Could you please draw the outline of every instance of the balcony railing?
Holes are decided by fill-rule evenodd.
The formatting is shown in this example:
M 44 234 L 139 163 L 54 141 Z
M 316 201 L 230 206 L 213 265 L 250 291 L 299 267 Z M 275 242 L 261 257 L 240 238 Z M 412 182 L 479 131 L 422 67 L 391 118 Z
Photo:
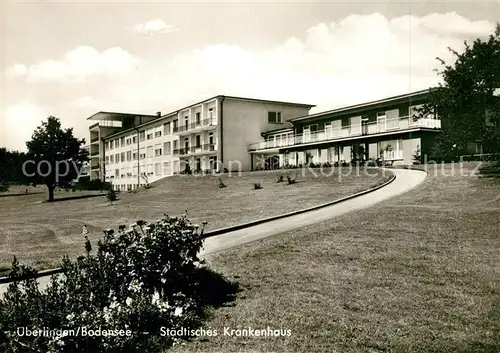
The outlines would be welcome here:
M 99 156 L 100 153 L 98 151 L 96 152 L 91 152 L 90 155 L 92 157 Z
M 215 151 L 216 149 L 216 145 L 214 144 L 202 144 L 204 145 L 195 146 L 187 147 L 189 148 L 174 149 L 173 154 L 176 155 L 183 155 L 200 153 L 205 152 Z
M 198 122 L 192 122 L 186 125 L 187 124 L 174 128 L 173 131 L 175 133 L 182 133 L 206 127 L 216 126 L 216 123 L 214 118 L 210 119 L 204 119 Z
M 99 141 L 99 137 L 94 137 L 96 138 L 92 138 L 91 141 L 90 139 L 91 143 Z
M 406 117 L 392 119 L 382 119 L 378 121 L 365 124 L 358 124 L 345 127 L 333 128 L 326 128 L 325 130 L 309 132 L 305 132 L 301 134 L 287 135 L 276 135 L 276 138 L 269 140 L 264 140 L 248 144 L 248 150 L 251 151 L 266 149 L 279 148 L 310 143 L 326 141 L 334 141 L 350 137 L 376 135 L 376 134 L 396 131 L 424 127 L 422 128 L 441 129 L 441 120 L 438 119 L 424 118 L 416 120 Z

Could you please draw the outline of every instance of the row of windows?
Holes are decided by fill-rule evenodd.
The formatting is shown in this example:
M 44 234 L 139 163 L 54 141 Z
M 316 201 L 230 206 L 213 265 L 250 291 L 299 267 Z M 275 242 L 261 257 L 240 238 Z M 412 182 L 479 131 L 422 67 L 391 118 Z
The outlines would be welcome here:
M 178 141 L 174 141 L 172 142 L 165 142 L 162 147 L 156 146 L 153 150 L 153 146 L 148 146 L 147 151 L 149 153 L 139 153 L 139 159 L 144 159 L 147 157 L 158 157 L 164 155 L 171 155 L 173 150 L 178 148 Z M 113 163 L 117 163 L 135 160 L 137 160 L 137 151 L 128 151 L 124 152 L 110 155 L 105 157 L 106 164 Z
M 154 176 L 168 176 L 174 173 L 179 172 L 180 165 L 180 161 L 174 161 L 172 162 L 167 162 L 152 164 L 147 165 L 149 166 L 140 166 L 140 170 L 147 170 L 140 173 L 141 177 Z M 132 169 L 128 167 L 128 170 L 123 169 L 115 169 L 113 174 L 110 174 L 109 179 L 132 178 L 137 178 L 137 168 L 135 165 Z
M 163 124 L 163 132 L 160 130 L 146 134 L 145 130 L 139 132 L 139 142 L 142 142 L 146 140 L 151 140 L 154 138 L 158 138 L 164 135 L 170 135 L 177 130 L 178 126 L 178 120 L 174 120 L 171 122 L 167 122 Z M 105 149 L 110 150 L 126 146 L 137 143 L 137 136 L 133 136 L 128 138 L 124 137 L 119 138 L 106 142 Z M 195 124 L 201 124 L 201 113 L 197 112 L 195 115 Z M 209 108 L 209 119 L 212 120 L 213 116 L 213 108 Z M 189 116 L 185 116 L 184 121 L 186 125 L 189 120 Z
M 153 146 L 147 146 L 147 153 L 139 153 L 139 159 L 143 159 L 147 158 L 158 157 L 164 155 L 171 155 L 173 151 L 178 149 L 179 141 L 176 140 L 171 142 L 166 142 L 163 144 L 163 148 L 158 145 L 157 144 L 153 150 Z M 137 160 L 137 152 L 132 151 L 129 151 L 110 155 L 105 157 L 105 163 L 107 164 L 125 162 L 135 160 Z M 212 131 L 208 136 L 208 144 L 212 145 L 216 144 L 215 143 L 214 135 Z M 201 135 L 196 135 L 195 140 L 195 147 L 201 147 Z M 184 142 L 184 148 L 190 148 L 190 139 L 185 137 Z
M 422 106 L 420 104 L 415 106 L 405 106 L 401 108 L 387 111 L 379 111 L 374 115 L 378 118 L 385 117 L 389 119 L 398 119 L 407 118 L 416 114 L 416 110 Z M 334 121 L 340 121 L 341 128 L 348 128 L 352 126 L 351 121 L 352 117 L 345 117 Z M 318 124 L 313 124 L 309 125 L 304 125 L 303 129 L 313 132 L 318 130 Z M 325 126 L 330 126 L 333 122 L 329 121 L 325 122 Z M 367 116 L 363 116 L 361 120 L 367 120 Z M 431 113 L 427 118 L 432 118 L 433 116 Z

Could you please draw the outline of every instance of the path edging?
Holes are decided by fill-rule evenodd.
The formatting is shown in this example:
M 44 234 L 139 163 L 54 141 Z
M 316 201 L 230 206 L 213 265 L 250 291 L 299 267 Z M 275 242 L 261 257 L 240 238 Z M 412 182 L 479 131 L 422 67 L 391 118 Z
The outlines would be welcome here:
M 396 178 L 396 174 L 389 170 L 392 175 L 390 179 L 381 184 L 365 190 L 329 202 L 314 206 L 308 208 L 290 212 L 283 214 L 262 219 L 224 228 L 217 229 L 204 234 L 204 239 L 243 229 L 268 222 L 289 217 L 292 216 L 305 213 L 330 206 L 336 204 L 373 192 L 386 186 L 393 182 Z M 60 268 L 54 268 L 52 269 L 42 270 L 37 272 L 32 278 L 37 278 L 49 276 L 62 273 L 64 269 Z M 5 284 L 23 280 L 27 278 L 13 279 L 7 276 L 8 277 L 0 277 L 0 284 Z
M 207 238 L 246 228 L 268 222 L 312 211 L 330 206 L 339 203 L 349 200 L 356 197 L 364 195 L 377 190 L 381 188 L 386 186 L 391 183 L 396 179 L 396 175 L 391 171 L 392 176 L 389 180 L 381 184 L 371 188 L 338 199 L 304 209 L 299 210 L 279 215 L 248 222 L 234 226 L 223 228 L 218 229 L 205 233 L 205 238 Z

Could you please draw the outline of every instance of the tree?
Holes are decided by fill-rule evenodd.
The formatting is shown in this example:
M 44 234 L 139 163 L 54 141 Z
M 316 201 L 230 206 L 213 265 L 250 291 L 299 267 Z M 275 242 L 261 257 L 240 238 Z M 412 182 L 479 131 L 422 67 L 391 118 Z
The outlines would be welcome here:
M 351 158 L 352 162 L 356 163 L 359 162 L 363 162 L 365 159 L 365 148 L 360 144 L 353 144 L 351 148 Z
M 0 148 L 0 192 L 7 191 L 9 186 L 9 182 L 19 182 L 23 183 L 25 181 L 23 175 L 22 170 L 22 166 L 26 158 L 26 154 L 22 152 L 16 151 L 10 151 L 5 148 Z
M 495 92 L 500 88 L 500 25 L 498 22 L 495 31 L 487 40 L 476 39 L 472 44 L 464 43 L 465 48 L 462 54 L 449 47 L 456 59 L 452 65 L 448 65 L 443 59 L 437 58 L 444 68 L 437 74 L 443 78 L 443 83 L 439 84 L 437 88 L 431 90 L 430 101 L 417 113 L 421 116 L 436 112 L 441 116 L 442 132 L 433 147 L 433 158 L 443 160 L 453 160 L 460 156 L 468 153 L 468 144 L 472 142 L 480 144 L 486 152 L 500 154 L 500 97 L 495 96 Z
M 62 130 L 60 120 L 50 115 L 47 120 L 42 123 L 33 134 L 31 140 L 26 143 L 28 150 L 28 157 L 29 161 L 24 164 L 24 171 L 30 182 L 36 184 L 43 184 L 47 186 L 49 195 L 48 202 L 54 201 L 54 191 L 56 186 L 67 189 L 71 187 L 71 182 L 76 179 L 84 162 L 88 161 L 88 153 L 83 147 L 84 139 L 79 140 L 73 136 L 73 128 Z
M 9 183 L 8 167 L 9 169 L 9 160 L 10 158 L 8 150 L 5 148 L 0 148 L 0 192 L 3 192 L 8 191 L 9 186 L 8 181 Z
M 106 195 L 108 200 L 111 206 L 113 203 L 113 202 L 117 200 L 117 196 L 115 190 L 111 187 L 108 191 L 107 195 Z

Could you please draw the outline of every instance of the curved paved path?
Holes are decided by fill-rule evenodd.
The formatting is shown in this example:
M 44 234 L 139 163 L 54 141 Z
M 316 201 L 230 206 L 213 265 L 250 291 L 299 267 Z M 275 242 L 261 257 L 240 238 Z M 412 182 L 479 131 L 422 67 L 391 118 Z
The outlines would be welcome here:
M 382 188 L 370 193 L 313 211 L 265 223 L 248 228 L 208 238 L 204 241 L 204 248 L 201 254 L 204 255 L 227 249 L 295 229 L 309 225 L 329 220 L 347 213 L 369 207 L 383 201 L 404 193 L 414 188 L 424 181 L 428 174 L 422 171 L 403 169 L 391 169 L 397 177 L 393 182 Z
M 337 204 L 313 211 L 261 224 L 244 229 L 223 234 L 206 239 L 204 243 L 204 248 L 201 253 L 202 256 L 237 246 L 295 229 L 316 223 L 329 220 L 347 213 L 369 207 L 373 205 L 404 193 L 414 188 L 424 181 L 427 174 L 421 171 L 402 169 L 390 169 L 396 175 L 396 179 L 388 185 L 375 191 Z M 50 276 L 39 278 L 40 287 L 44 289 L 50 279 Z M 8 285 L 3 283 L 0 287 L 0 296 L 4 293 Z

